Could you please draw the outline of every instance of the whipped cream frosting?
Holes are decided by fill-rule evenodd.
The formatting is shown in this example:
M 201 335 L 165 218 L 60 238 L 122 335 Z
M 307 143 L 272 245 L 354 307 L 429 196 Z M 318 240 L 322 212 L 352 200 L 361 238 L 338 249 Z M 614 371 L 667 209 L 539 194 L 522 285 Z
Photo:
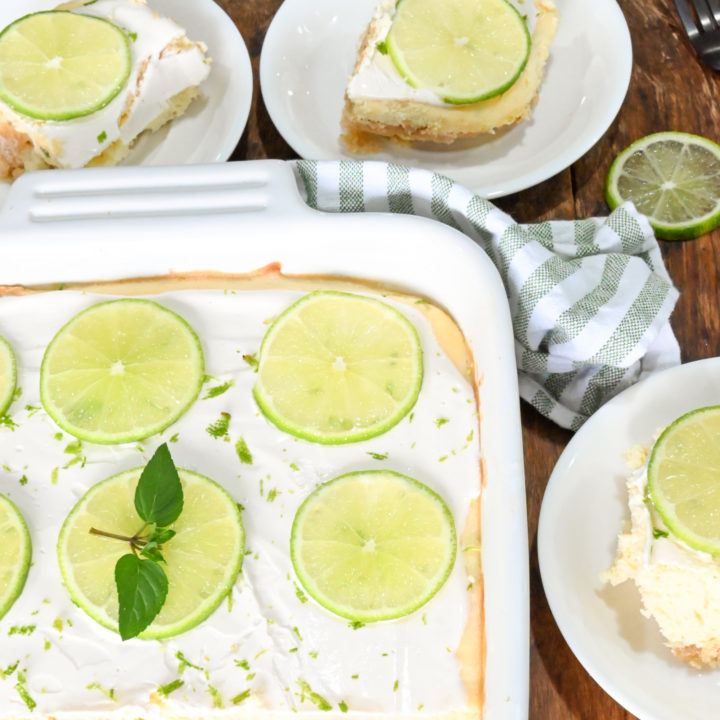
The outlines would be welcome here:
M 698 570 L 704 570 L 711 566 L 717 568 L 717 563 L 709 553 L 693 549 L 669 531 L 647 498 L 647 473 L 649 458 L 649 453 L 643 465 L 632 472 L 627 481 L 628 501 L 634 527 L 641 528 L 644 538 L 644 551 L 642 555 L 643 566 L 647 568 L 662 565 L 668 565 Z
M 162 434 L 137 443 L 110 447 L 81 443 L 57 427 L 42 408 L 39 396 L 39 370 L 44 350 L 56 331 L 76 313 L 108 297 L 69 290 L 0 299 L 0 333 L 12 344 L 18 360 L 18 395 L 10 410 L 10 420 L 0 424 L 0 491 L 17 503 L 29 526 L 33 544 L 33 562 L 23 594 L 0 623 L 0 716 L 4 718 L 102 718 L 223 717 L 238 711 L 272 710 L 276 715 L 332 709 L 327 715 L 348 713 L 440 714 L 466 708 L 467 700 L 456 653 L 469 613 L 469 583 L 460 548 L 451 576 L 435 597 L 408 618 L 357 627 L 323 609 L 303 592 L 289 558 L 289 534 L 296 508 L 316 485 L 351 470 L 388 468 L 413 476 L 440 493 L 449 505 L 460 535 L 471 503 L 480 488 L 477 413 L 472 387 L 440 348 L 427 321 L 415 307 L 390 301 L 414 323 L 422 342 L 425 370 L 422 388 L 414 411 L 388 432 L 371 440 L 343 446 L 321 446 L 288 436 L 266 420 L 253 401 L 254 370 L 242 356 L 256 353 L 269 322 L 303 293 L 287 290 L 185 290 L 152 297 L 182 315 L 199 334 L 205 354 L 207 381 L 191 410 Z M 186 633 L 164 641 L 122 640 L 74 606 L 60 576 L 56 554 L 57 535 L 70 509 L 92 485 L 112 474 L 145 464 L 159 444 L 167 441 L 177 465 L 205 474 L 224 486 L 242 506 L 247 545 L 243 569 L 229 597 L 205 622 Z M 227 437 L 215 438 L 206 431 L 225 412 L 231 417 Z M 243 437 L 253 463 L 242 463 L 235 444 Z M 216 395 L 207 391 L 227 384 L 227 390 Z
M 183 90 L 199 85 L 210 73 L 210 65 L 201 43 L 189 43 L 182 27 L 172 20 L 158 15 L 142 0 L 96 0 L 75 8 L 71 12 L 101 17 L 126 30 L 129 34 L 132 57 L 132 68 L 125 86 L 107 106 L 87 116 L 65 121 L 39 120 L 22 115 L 0 101 L 0 112 L 18 131 L 27 134 L 51 164 L 69 168 L 82 167 L 119 139 L 127 146 L 159 116 L 166 110 L 170 99 Z M 120 122 L 130 100 L 129 111 L 124 121 Z
M 381 0 L 376 9 L 362 53 L 359 58 L 357 67 L 347 86 L 347 97 L 352 100 L 362 98 L 413 100 L 440 106 L 449 106 L 436 93 L 424 88 L 412 88 L 398 72 L 389 56 L 380 52 L 376 47 L 384 41 L 391 27 L 396 4 L 395 0 Z

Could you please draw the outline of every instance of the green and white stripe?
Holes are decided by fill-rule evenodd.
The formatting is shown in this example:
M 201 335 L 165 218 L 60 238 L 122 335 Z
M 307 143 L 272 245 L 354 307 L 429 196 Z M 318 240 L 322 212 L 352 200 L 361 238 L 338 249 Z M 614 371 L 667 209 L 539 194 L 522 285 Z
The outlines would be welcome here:
M 575 430 L 610 397 L 647 374 L 680 362 L 679 349 L 668 321 L 678 295 L 664 267 L 658 244 L 646 219 L 630 204 L 621 205 L 606 218 L 519 225 L 488 201 L 442 175 L 381 162 L 299 160 L 295 167 L 309 206 L 327 212 L 388 212 L 418 215 L 435 219 L 464 232 L 482 247 L 498 268 L 506 289 L 513 319 L 521 396 L 543 414 L 564 427 Z

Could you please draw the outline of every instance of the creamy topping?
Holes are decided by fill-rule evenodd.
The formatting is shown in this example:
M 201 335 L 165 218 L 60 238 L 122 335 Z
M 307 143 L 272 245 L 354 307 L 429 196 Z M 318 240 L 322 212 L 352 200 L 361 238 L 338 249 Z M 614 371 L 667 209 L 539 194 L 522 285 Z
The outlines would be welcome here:
M 643 556 L 643 566 L 647 568 L 660 565 L 669 565 L 691 569 L 704 570 L 711 566 L 718 567 L 710 554 L 691 548 L 669 531 L 660 517 L 646 498 L 648 457 L 642 466 L 634 470 L 627 481 L 629 504 L 634 526 L 641 528 L 644 533 L 645 545 Z
M 169 100 L 185 89 L 199 85 L 209 75 L 210 65 L 204 54 L 204 45 L 187 41 L 184 29 L 172 20 L 159 16 L 141 0 L 96 0 L 91 3 L 74 8 L 73 12 L 105 18 L 129 33 L 132 56 L 132 70 L 124 88 L 105 108 L 86 116 L 66 121 L 44 121 L 21 115 L 0 101 L 0 112 L 20 132 L 27 133 L 49 163 L 68 168 L 82 167 L 119 139 L 127 146 L 167 109 Z
M 423 345 L 425 372 L 422 390 L 413 412 L 383 436 L 346 446 L 322 446 L 298 440 L 278 430 L 262 416 L 251 395 L 255 374 L 243 356 L 256 353 L 270 321 L 302 294 L 286 290 L 239 291 L 187 290 L 154 298 L 182 315 L 201 337 L 209 379 L 189 412 L 162 434 L 139 443 L 111 447 L 81 443 L 59 429 L 42 409 L 38 387 L 42 353 L 56 331 L 74 314 L 107 296 L 68 291 L 0 298 L 0 333 L 12 343 L 18 359 L 18 385 L 23 391 L 11 408 L 11 420 L 0 426 L 0 490 L 18 504 L 31 530 L 34 559 L 23 594 L 0 623 L 0 704 L 4 718 L 52 716 L 76 720 L 84 712 L 108 718 L 165 717 L 161 707 L 149 701 L 153 692 L 176 715 L 207 718 L 237 709 L 273 709 L 276 713 L 321 710 L 405 714 L 437 714 L 465 708 L 467 701 L 456 654 L 468 617 L 468 578 L 460 550 L 450 578 L 431 601 L 408 618 L 356 628 L 317 605 L 303 593 L 289 558 L 289 533 L 296 508 L 316 485 L 352 469 L 390 468 L 412 476 L 438 491 L 450 506 L 460 535 L 471 503 L 479 491 L 477 414 L 472 388 L 441 349 L 423 315 L 413 307 L 392 302 L 416 325 Z M 99 625 L 73 604 L 61 580 L 55 550 L 59 530 L 70 509 L 91 485 L 111 475 L 145 463 L 162 441 L 167 441 L 177 465 L 203 473 L 222 484 L 242 506 L 248 546 L 242 572 L 228 600 L 194 630 L 165 641 L 122 640 Z M 216 438 L 206 431 L 224 412 L 230 415 L 228 435 Z M 243 438 L 252 461 L 243 463 L 235 445 Z
M 380 52 L 376 46 L 384 41 L 391 27 L 396 4 L 395 0 L 382 0 L 377 6 L 366 42 L 355 72 L 349 82 L 346 93 L 350 99 L 365 98 L 390 99 L 409 99 L 435 105 L 448 106 L 436 93 L 428 89 L 414 88 L 406 82 L 396 69 L 390 57 Z

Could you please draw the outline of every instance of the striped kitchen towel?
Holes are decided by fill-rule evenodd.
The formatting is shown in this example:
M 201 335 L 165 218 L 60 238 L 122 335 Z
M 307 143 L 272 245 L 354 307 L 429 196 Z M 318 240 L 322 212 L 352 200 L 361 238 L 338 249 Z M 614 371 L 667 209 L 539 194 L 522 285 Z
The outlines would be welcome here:
M 489 202 L 441 174 L 380 162 L 299 160 L 295 165 L 298 181 L 307 203 L 315 209 L 332 212 L 386 212 L 412 214 L 435 219 L 464 232 L 483 248 L 497 267 L 506 289 L 514 325 L 515 346 L 521 397 L 560 426 L 575 430 L 609 398 L 649 373 L 681 362 L 679 348 L 668 321 L 678 296 L 662 261 L 658 245 L 648 222 L 631 204 L 622 205 L 605 218 L 520 225 Z

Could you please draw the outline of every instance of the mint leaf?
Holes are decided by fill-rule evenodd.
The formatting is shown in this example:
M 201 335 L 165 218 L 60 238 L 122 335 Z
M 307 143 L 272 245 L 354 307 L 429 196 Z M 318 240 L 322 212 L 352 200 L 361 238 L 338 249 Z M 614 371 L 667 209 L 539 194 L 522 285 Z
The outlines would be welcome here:
M 152 623 L 164 604 L 168 590 L 167 576 L 161 566 L 151 560 L 143 560 L 130 553 L 121 557 L 117 562 L 115 569 L 115 579 L 118 592 L 119 608 L 119 631 L 122 639 L 126 640 L 137 636 Z
M 154 532 L 149 536 L 148 541 L 156 543 L 158 546 L 163 544 L 167 542 L 171 539 L 176 535 L 175 531 L 168 528 L 156 528 Z
M 144 546 L 140 552 L 140 556 L 154 562 L 161 562 L 167 564 L 162 554 L 158 548 L 156 542 L 151 541 Z
M 135 495 L 135 507 L 138 514 L 146 523 L 154 523 L 159 526 L 167 526 L 173 523 L 179 516 L 183 507 L 183 492 L 179 477 L 166 443 L 162 443 L 158 448 L 144 469 L 139 480 Z

